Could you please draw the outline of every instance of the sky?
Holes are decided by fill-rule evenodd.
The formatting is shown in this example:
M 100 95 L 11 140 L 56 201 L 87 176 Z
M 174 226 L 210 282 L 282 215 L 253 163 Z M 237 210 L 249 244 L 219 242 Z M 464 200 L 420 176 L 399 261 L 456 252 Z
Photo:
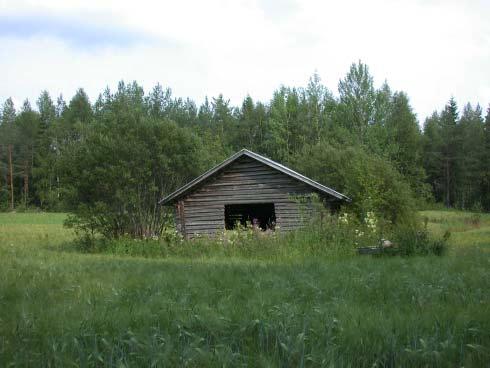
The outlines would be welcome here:
M 236 106 L 249 94 L 256 100 L 267 102 L 281 85 L 298 87 L 305 86 L 313 73 L 317 72 L 326 86 L 337 96 L 338 81 L 345 76 L 351 63 L 360 60 L 368 65 L 377 88 L 386 80 L 392 89 L 406 91 L 420 123 L 435 110 L 441 110 L 452 95 L 461 109 L 466 102 L 479 103 L 485 111 L 490 101 L 490 0 L 335 0 L 259 0 L 237 1 L 208 0 L 204 1 L 178 0 L 171 1 L 67 0 L 0 0 L 0 104 L 11 96 L 18 108 L 27 97 L 34 104 L 42 90 L 47 90 L 54 98 L 60 94 L 68 101 L 79 87 L 83 87 L 93 102 L 107 86 L 114 90 L 121 79 L 130 82 L 135 80 L 148 91 L 157 83 L 171 88 L 175 97 L 189 97 L 199 103 L 207 96 L 217 96 L 221 93 Z

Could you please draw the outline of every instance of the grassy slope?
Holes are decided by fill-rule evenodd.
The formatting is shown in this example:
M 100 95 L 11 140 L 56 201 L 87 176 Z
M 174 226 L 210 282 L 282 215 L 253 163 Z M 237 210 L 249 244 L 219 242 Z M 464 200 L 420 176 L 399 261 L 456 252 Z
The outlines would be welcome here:
M 451 227 L 452 250 L 447 257 L 381 258 L 359 257 L 337 261 L 314 260 L 293 264 L 268 263 L 239 259 L 165 259 L 121 258 L 105 255 L 84 255 L 68 250 L 62 244 L 73 236 L 61 227 L 63 214 L 0 214 L 0 364 L 69 366 L 72 362 L 80 366 L 121 365 L 217 365 L 282 366 L 323 365 L 370 367 L 374 364 L 392 366 L 487 366 L 490 361 L 490 255 L 490 215 L 482 216 L 479 227 L 466 220 L 472 215 L 456 212 L 426 211 L 430 230 L 441 233 Z

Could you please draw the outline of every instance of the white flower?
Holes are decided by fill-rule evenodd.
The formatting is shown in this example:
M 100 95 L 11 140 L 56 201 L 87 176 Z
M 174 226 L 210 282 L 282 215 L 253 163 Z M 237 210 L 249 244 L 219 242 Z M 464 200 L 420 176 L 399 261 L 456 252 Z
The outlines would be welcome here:
M 375 232 L 377 227 L 377 222 L 378 222 L 375 214 L 371 211 L 370 211 L 366 213 L 366 218 L 365 216 L 364 221 L 367 227 L 373 232 Z
M 349 222 L 349 215 L 347 213 L 343 213 L 340 217 L 339 215 L 339 222 L 343 223 L 344 224 L 348 224 Z

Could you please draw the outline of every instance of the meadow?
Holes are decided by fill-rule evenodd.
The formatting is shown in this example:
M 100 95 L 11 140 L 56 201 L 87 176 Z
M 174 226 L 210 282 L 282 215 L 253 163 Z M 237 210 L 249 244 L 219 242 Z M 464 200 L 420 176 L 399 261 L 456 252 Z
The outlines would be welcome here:
M 62 226 L 65 214 L 29 213 L 0 213 L 0 366 L 100 367 L 151 366 L 259 366 L 424 367 L 481 367 L 490 365 L 490 215 L 450 211 L 424 211 L 428 229 L 438 235 L 451 231 L 449 252 L 443 256 L 386 257 L 354 256 L 336 257 L 259 258 L 218 253 L 184 256 L 149 257 L 83 253 L 73 246 L 74 233 Z

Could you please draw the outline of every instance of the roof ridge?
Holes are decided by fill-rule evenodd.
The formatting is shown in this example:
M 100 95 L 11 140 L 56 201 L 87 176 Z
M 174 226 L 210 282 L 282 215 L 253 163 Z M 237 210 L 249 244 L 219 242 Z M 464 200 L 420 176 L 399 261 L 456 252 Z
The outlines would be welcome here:
M 158 202 L 163 205 L 164 205 L 188 192 L 192 188 L 222 169 L 226 167 L 241 157 L 245 155 L 254 159 L 285 174 L 313 187 L 318 190 L 333 196 L 341 200 L 351 201 L 350 198 L 338 192 L 333 189 L 323 185 L 295 171 L 273 160 L 249 150 L 245 148 L 243 148 L 229 157 L 219 164 L 213 167 L 199 176 L 165 197 Z

